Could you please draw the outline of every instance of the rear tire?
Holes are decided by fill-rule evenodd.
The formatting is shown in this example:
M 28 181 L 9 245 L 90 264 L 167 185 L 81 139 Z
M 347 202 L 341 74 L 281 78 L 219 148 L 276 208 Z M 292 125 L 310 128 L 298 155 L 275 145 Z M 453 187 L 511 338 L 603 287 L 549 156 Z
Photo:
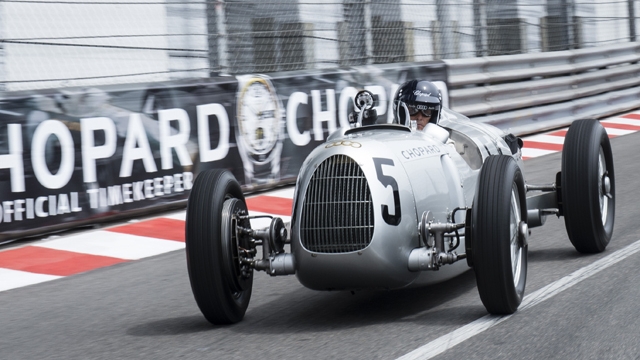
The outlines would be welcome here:
M 472 235 L 473 261 L 479 295 L 487 311 L 492 314 L 511 314 L 515 312 L 522 301 L 526 283 L 528 246 L 520 234 L 520 227 L 526 224 L 527 214 L 523 174 L 513 158 L 505 155 L 487 157 L 478 177 L 478 188 L 472 209 Z
M 562 156 L 561 179 L 561 195 L 565 225 L 569 239 L 577 251 L 584 253 L 596 253 L 604 251 L 610 240 L 613 232 L 615 215 L 615 177 L 612 152 L 610 142 L 606 131 L 598 121 L 593 119 L 575 121 L 570 127 L 566 136 Z
M 248 214 L 246 204 L 239 184 L 231 173 L 217 169 L 205 171 L 199 174 L 195 181 L 188 200 L 186 219 L 186 250 L 188 271 L 193 293 L 198 306 L 207 320 L 216 325 L 237 323 L 243 318 L 251 297 L 253 278 L 253 269 L 239 263 L 239 247 L 250 249 L 249 239 L 237 235 L 235 229 L 236 224 L 245 228 L 250 228 L 249 220 L 236 219 L 233 215 Z

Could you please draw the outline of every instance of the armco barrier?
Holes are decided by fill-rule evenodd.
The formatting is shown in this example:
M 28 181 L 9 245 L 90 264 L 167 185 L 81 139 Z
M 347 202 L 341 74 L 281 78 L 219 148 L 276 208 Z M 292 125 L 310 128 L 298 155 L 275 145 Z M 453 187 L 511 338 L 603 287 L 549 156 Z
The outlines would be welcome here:
M 247 192 L 294 182 L 305 157 L 336 128 L 347 125 L 347 114 L 353 110 L 353 98 L 358 90 L 365 87 L 378 96 L 378 114 L 383 121 L 391 116 L 390 101 L 399 84 L 410 78 L 427 78 L 444 82 L 447 78 L 443 62 L 371 66 L 340 70 L 249 75 L 198 80 L 98 88 L 70 89 L 6 95 L 0 99 L 0 242 L 158 210 L 184 205 L 193 180 L 199 171 L 214 168 L 230 169 Z
M 473 118 L 473 120 L 492 124 L 507 131 L 520 135 L 568 125 L 574 120 L 589 117 L 601 117 L 636 108 L 640 105 L 640 92 L 634 89 L 640 84 L 640 44 L 633 42 L 578 50 L 476 58 L 447 60 L 450 107 L 454 110 Z

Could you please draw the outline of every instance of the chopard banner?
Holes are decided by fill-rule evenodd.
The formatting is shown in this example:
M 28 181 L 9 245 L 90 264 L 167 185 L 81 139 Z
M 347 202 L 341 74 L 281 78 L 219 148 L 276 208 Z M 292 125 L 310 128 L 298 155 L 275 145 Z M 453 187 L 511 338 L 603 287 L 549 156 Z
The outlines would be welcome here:
M 253 74 L 156 84 L 58 90 L 17 94 L 0 99 L 0 242 L 125 216 L 184 204 L 196 175 L 203 170 L 221 168 L 231 170 L 246 191 L 260 190 L 294 182 L 302 163 L 311 150 L 323 142 L 331 132 L 348 124 L 348 115 L 353 109 L 353 98 L 360 89 L 367 89 L 377 97 L 378 122 L 392 122 L 392 98 L 399 85 L 407 79 L 425 78 L 436 82 L 441 88 L 446 103 L 446 69 L 440 61 L 427 63 L 374 66 L 330 71 Z

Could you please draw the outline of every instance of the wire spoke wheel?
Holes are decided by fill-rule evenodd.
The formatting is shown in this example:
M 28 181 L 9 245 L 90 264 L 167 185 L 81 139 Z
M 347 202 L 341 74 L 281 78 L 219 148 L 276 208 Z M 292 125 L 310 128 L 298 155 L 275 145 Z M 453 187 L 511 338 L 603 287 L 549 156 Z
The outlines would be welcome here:
M 615 176 L 611 146 L 606 131 L 597 120 L 590 119 L 575 121 L 570 127 L 566 137 L 562 155 L 561 182 L 562 209 L 568 236 L 577 251 L 584 253 L 596 253 L 604 251 L 610 240 L 613 232 L 615 215 Z
M 605 225 L 607 221 L 608 211 L 610 201 L 608 196 L 610 191 L 607 190 L 608 185 L 606 180 L 610 181 L 608 177 L 608 173 L 606 167 L 606 162 L 604 154 L 601 146 L 599 150 L 598 167 L 598 181 L 599 199 L 601 215 L 602 224 Z
M 518 287 L 518 281 L 521 281 L 521 276 L 523 261 L 523 254 L 524 250 L 519 240 L 519 225 L 521 221 L 520 206 L 517 189 L 514 183 L 511 194 L 510 224 L 510 243 L 511 255 L 512 271 L 514 282 L 514 286 Z
M 516 311 L 523 298 L 526 283 L 527 265 L 527 245 L 523 238 L 522 229 L 526 229 L 526 205 L 523 174 L 512 157 L 504 155 L 488 157 L 483 164 L 478 181 L 478 188 L 472 209 L 471 222 L 473 265 L 475 272 L 480 297 L 488 312 L 495 314 L 510 314 Z

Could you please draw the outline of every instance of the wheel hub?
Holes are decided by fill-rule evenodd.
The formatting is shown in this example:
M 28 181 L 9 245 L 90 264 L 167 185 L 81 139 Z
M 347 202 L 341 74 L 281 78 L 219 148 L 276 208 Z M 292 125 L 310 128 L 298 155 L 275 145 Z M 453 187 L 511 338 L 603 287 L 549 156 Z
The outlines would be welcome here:
M 522 220 L 519 224 L 518 229 L 518 237 L 519 245 L 522 249 L 528 245 L 528 241 L 529 231 L 527 223 L 523 221 Z
M 605 173 L 602 178 L 602 189 L 603 195 L 609 198 L 611 198 L 611 181 L 607 174 Z
M 222 256 L 223 267 L 229 287 L 235 292 L 240 292 L 247 289 L 250 285 L 252 277 L 252 269 L 245 262 L 245 250 L 250 248 L 247 237 L 239 228 L 250 228 L 250 222 L 241 215 L 247 214 L 246 205 L 237 199 L 233 198 L 225 201 L 223 206 L 220 239 L 224 256 Z

